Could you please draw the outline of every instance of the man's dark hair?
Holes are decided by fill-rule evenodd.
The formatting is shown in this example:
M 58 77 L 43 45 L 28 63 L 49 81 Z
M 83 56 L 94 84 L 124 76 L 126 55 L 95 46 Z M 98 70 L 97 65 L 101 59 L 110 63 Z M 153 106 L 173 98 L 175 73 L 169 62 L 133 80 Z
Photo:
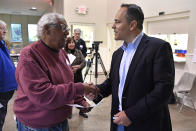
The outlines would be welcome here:
M 121 7 L 123 7 L 127 8 L 127 11 L 126 18 L 129 24 L 132 20 L 136 20 L 137 22 L 137 27 L 142 30 L 143 28 L 144 15 L 142 10 L 141 7 L 140 7 L 135 4 L 122 4 Z

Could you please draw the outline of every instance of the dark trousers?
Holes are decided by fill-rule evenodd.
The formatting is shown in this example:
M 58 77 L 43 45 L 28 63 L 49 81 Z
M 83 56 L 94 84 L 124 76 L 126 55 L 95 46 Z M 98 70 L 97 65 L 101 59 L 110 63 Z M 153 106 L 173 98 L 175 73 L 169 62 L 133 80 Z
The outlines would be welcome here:
M 168 103 L 169 104 L 175 104 L 176 103 L 176 99 L 174 93 L 172 92 L 169 98 Z
M 2 105 L 4 106 L 0 108 L 0 131 L 2 131 L 3 126 L 7 112 L 7 105 L 9 101 L 12 97 L 14 93 L 14 91 L 11 91 L 7 92 L 0 92 L 0 101 L 1 105 Z

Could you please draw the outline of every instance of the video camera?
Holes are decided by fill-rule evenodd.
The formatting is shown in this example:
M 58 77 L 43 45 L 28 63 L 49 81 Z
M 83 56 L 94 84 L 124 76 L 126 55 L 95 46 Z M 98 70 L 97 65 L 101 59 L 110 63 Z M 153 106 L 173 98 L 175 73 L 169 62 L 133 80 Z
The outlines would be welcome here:
M 94 41 L 92 44 L 92 48 L 94 51 L 94 48 L 97 52 L 99 48 L 99 44 L 104 42 L 102 41 Z
M 93 41 L 92 46 L 93 47 L 88 48 L 89 52 L 88 50 L 87 54 L 92 54 L 94 50 L 97 51 L 99 50 L 99 44 L 104 42 L 102 41 Z
M 98 53 L 99 48 L 99 44 L 104 42 L 102 41 L 93 41 L 92 46 L 92 48 L 87 48 L 90 49 L 90 53 L 88 54 L 91 54 L 88 60 L 87 65 L 86 71 L 84 75 L 84 81 L 86 77 L 86 76 L 88 73 L 88 72 L 92 65 L 94 59 L 95 57 L 95 82 L 97 85 L 98 70 L 98 60 L 99 62 L 100 63 L 103 70 L 105 76 L 107 77 L 107 73 L 104 65 L 99 52 Z M 92 71 L 91 69 L 90 78 L 90 82 L 91 80 L 91 75 Z

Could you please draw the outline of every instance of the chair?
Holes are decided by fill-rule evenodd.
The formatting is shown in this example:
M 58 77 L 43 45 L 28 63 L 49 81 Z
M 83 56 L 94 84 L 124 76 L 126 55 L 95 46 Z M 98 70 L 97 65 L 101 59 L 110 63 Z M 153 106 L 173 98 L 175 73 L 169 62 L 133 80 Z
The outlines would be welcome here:
M 188 72 L 185 72 L 176 86 L 175 85 L 174 91 L 177 97 L 177 102 L 182 104 L 181 105 L 179 112 L 181 112 L 183 108 L 186 101 L 187 100 L 189 100 L 192 104 L 194 108 L 195 112 L 196 110 L 194 104 L 194 100 L 196 97 L 196 75 Z M 181 102 L 180 100 L 181 97 Z

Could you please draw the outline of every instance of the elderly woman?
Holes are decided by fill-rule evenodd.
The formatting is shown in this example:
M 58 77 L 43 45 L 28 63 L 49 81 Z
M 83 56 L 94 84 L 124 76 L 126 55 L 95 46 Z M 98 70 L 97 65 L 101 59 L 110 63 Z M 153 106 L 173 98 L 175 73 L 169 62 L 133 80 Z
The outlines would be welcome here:
M 72 107 L 67 105 L 76 103 L 88 107 L 89 105 L 82 96 L 92 92 L 97 93 L 96 89 L 91 86 L 87 84 L 78 83 L 74 83 L 74 76 L 70 67 L 65 63 L 68 58 L 65 52 L 61 49 L 64 45 L 65 39 L 69 33 L 68 27 L 66 22 L 62 15 L 55 13 L 50 13 L 43 16 L 38 23 L 38 34 L 39 40 L 36 42 L 24 48 L 21 53 L 18 65 L 16 71 L 16 78 L 18 85 L 17 97 L 14 103 L 14 111 L 16 115 L 17 119 L 17 126 L 19 131 L 25 131 L 29 130 L 38 131 L 69 131 L 68 123 L 67 119 L 71 117 L 72 111 Z M 88 108 L 86 108 L 86 111 L 89 111 Z

